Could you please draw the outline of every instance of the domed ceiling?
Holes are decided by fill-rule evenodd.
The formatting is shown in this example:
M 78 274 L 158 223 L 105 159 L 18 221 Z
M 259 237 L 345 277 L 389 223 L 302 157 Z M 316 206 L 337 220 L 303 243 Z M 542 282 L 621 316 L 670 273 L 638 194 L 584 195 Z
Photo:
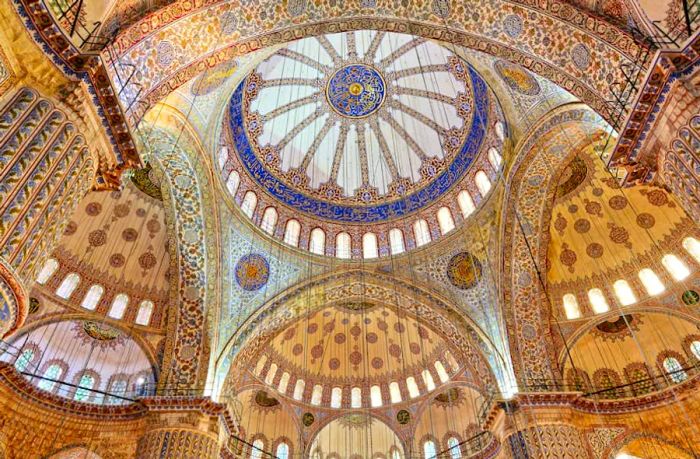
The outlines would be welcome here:
M 471 66 L 437 43 L 409 35 L 368 31 L 359 31 L 310 38 L 291 43 L 261 63 L 235 90 L 229 106 L 229 116 L 234 146 L 228 154 L 275 200 L 305 215 L 343 223 L 378 223 L 409 214 L 433 203 L 463 178 L 481 150 L 489 130 L 489 94 L 485 82 Z

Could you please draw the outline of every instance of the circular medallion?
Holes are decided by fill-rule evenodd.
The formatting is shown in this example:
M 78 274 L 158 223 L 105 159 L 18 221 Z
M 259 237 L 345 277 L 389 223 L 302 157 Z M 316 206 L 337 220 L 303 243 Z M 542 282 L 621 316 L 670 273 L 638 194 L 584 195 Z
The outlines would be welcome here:
M 682 295 L 682 299 L 685 304 L 689 306 L 697 304 L 700 300 L 700 294 L 697 292 L 693 290 L 686 290 Z
M 478 259 L 468 252 L 460 252 L 452 257 L 449 262 L 447 268 L 447 275 L 451 283 L 457 288 L 465 290 L 471 288 L 478 283 L 481 278 L 482 272 L 482 265 Z
M 266 259 L 261 255 L 252 253 L 244 256 L 236 263 L 235 272 L 236 281 L 242 289 L 249 291 L 254 291 L 260 289 L 265 285 L 269 277 L 269 265 Z
M 326 97 L 331 107 L 339 114 L 346 117 L 355 118 L 366 117 L 377 111 L 384 101 L 386 92 L 384 80 L 377 70 L 364 64 L 352 64 L 341 68 L 329 79 L 326 91 Z
M 398 411 L 396 416 L 398 424 L 404 425 L 410 422 L 410 417 L 411 419 L 410 413 L 406 410 L 402 410 Z
M 304 426 L 307 427 L 311 426 L 314 422 L 315 418 L 313 414 L 309 412 L 305 412 L 302 417 L 302 421 Z

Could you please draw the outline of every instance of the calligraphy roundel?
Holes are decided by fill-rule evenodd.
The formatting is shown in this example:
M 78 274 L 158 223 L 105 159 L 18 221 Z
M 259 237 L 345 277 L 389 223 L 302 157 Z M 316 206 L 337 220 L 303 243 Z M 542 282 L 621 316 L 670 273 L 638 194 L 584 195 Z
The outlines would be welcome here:
M 241 288 L 247 291 L 253 291 L 258 290 L 266 284 L 269 278 L 269 265 L 266 259 L 260 254 L 251 253 L 240 258 L 235 267 L 235 277 L 237 282 Z
M 352 64 L 341 68 L 330 78 L 326 91 L 327 100 L 332 108 L 341 115 L 353 118 L 366 117 L 377 111 L 381 106 L 385 98 L 386 92 L 384 80 L 377 70 L 364 64 Z
M 482 276 L 482 267 L 481 263 L 475 256 L 468 252 L 460 252 L 452 257 L 449 262 L 447 268 L 447 275 L 451 283 L 457 288 L 465 290 L 473 287 L 478 283 Z

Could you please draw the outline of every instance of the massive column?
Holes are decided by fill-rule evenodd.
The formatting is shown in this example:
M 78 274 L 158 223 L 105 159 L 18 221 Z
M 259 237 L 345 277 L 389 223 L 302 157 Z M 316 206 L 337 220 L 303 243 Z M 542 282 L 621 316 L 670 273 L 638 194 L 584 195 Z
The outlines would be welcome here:
M 60 236 L 67 221 L 80 199 L 92 185 L 96 167 L 85 140 L 64 110 L 34 90 L 25 87 L 19 89 L 0 110 L 0 293 L 2 297 L 0 307 L 0 336 L 7 336 L 22 324 L 27 314 L 28 300 L 26 292 Z

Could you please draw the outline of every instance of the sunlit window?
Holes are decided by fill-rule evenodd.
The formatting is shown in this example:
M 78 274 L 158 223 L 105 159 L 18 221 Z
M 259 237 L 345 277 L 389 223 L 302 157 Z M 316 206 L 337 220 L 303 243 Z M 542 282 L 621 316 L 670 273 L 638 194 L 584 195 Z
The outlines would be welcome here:
M 663 366 L 666 371 L 671 379 L 675 383 L 679 383 L 685 381 L 687 378 L 687 373 L 683 369 L 679 361 L 674 357 L 668 357 L 663 360 Z
M 398 382 L 391 382 L 389 385 L 390 399 L 392 403 L 400 403 L 402 400 L 400 389 Z
M 429 229 L 428 224 L 425 220 L 421 219 L 415 221 L 413 225 L 414 235 L 417 248 L 428 243 L 431 241 L 431 237 Z
M 75 273 L 69 273 L 64 279 L 57 289 L 56 291 L 56 295 L 64 299 L 68 299 L 77 287 L 80 281 L 79 275 Z
M 218 157 L 218 161 L 219 169 L 223 169 L 225 165 L 228 158 L 228 149 L 226 146 L 222 146 L 220 150 Z
M 285 394 L 286 393 L 290 377 L 290 375 L 288 372 L 284 372 L 281 377 L 278 386 L 278 391 L 283 394 Z
M 313 386 L 311 399 L 310 403 L 313 405 L 320 405 L 322 400 L 323 388 L 322 386 L 317 384 Z
M 256 439 L 253 443 L 253 445 L 251 449 L 251 459 L 261 459 L 263 454 L 264 448 L 264 442 L 260 439 Z
M 389 238 L 391 254 L 395 255 L 403 253 L 405 250 L 405 246 L 403 233 L 400 229 L 394 228 L 389 231 Z
M 455 228 L 454 220 L 450 209 L 446 207 L 439 208 L 437 215 L 438 223 L 440 228 L 441 234 L 445 234 L 449 232 Z
M 276 364 L 272 363 L 269 368 L 267 373 L 264 379 L 264 382 L 269 385 L 272 385 L 276 372 L 278 368 Z
M 260 226 L 265 232 L 271 235 L 273 234 L 277 223 L 278 217 L 278 213 L 274 207 L 268 207 L 265 211 L 262 218 Z
M 593 312 L 597 314 L 605 313 L 610 309 L 606 298 L 603 292 L 599 288 L 595 288 L 588 291 L 588 296 Z
M 108 314 L 110 318 L 118 319 L 122 319 L 125 313 L 128 303 L 129 299 L 126 294 L 121 293 L 115 296 Z
M 336 257 L 344 259 L 348 259 L 351 258 L 351 237 L 347 232 L 342 232 L 337 234 L 336 239 Z
M 498 138 L 502 141 L 504 141 L 505 137 L 505 127 L 503 123 L 498 121 L 495 125 L 495 131 Z
M 565 294 L 563 297 L 563 303 L 564 311 L 566 316 L 569 320 L 581 318 L 581 314 L 580 309 L 576 296 L 572 294 Z
M 24 349 L 16 361 L 14 365 L 17 371 L 21 373 L 26 370 L 27 366 L 33 361 L 35 354 L 34 349 Z
M 690 347 L 690 349 L 693 355 L 696 359 L 700 360 L 700 341 L 695 341 L 691 342 Z
M 462 459 L 461 449 L 459 445 L 459 440 L 454 437 L 450 437 L 447 442 L 447 446 L 448 446 L 451 459 Z
M 365 233 L 363 236 L 363 256 L 365 259 L 376 258 L 378 257 L 378 245 L 377 236 L 373 233 Z
M 457 201 L 464 218 L 468 217 L 475 210 L 475 206 L 472 198 L 468 191 L 463 190 L 458 194 Z
M 296 382 L 293 394 L 293 398 L 296 400 L 301 400 L 303 397 L 305 387 L 305 383 L 303 379 L 298 379 Z
M 700 263 L 700 241 L 699 241 L 693 237 L 686 237 L 682 242 L 684 249 L 695 259 L 697 263 Z
M 309 245 L 309 251 L 316 254 L 324 255 L 325 249 L 325 232 L 320 228 L 316 228 L 311 231 Z
M 254 375 L 259 376 L 263 369 L 267 360 L 267 355 L 263 354 L 258 361 L 254 370 Z
M 240 182 L 240 177 L 237 171 L 231 171 L 228 178 L 226 182 L 226 186 L 228 190 L 231 195 L 235 196 L 239 186 Z
M 90 394 L 90 390 L 94 388 L 95 380 L 94 376 L 87 374 L 81 376 L 77 388 L 74 395 L 74 400 L 79 401 L 85 401 L 89 398 Z
M 351 389 L 351 407 L 354 408 L 360 408 L 362 405 L 362 395 L 361 388 L 357 387 L 355 387 Z
M 88 290 L 81 304 L 81 307 L 88 310 L 95 310 L 104 292 L 104 288 L 100 285 L 92 285 Z
M 372 407 L 379 407 L 383 405 L 382 398 L 381 389 L 379 386 L 375 385 L 370 388 L 370 402 Z
M 665 268 L 673 278 L 677 281 L 681 281 L 685 279 L 690 275 L 690 271 L 684 262 L 675 255 L 673 254 L 666 254 L 662 259 L 662 263 Z
M 643 268 L 638 274 L 641 281 L 646 290 L 649 295 L 657 295 L 665 291 L 665 287 L 654 271 L 648 268 Z
M 57 260 L 51 258 L 46 261 L 38 275 L 36 279 L 37 283 L 41 284 L 45 284 L 55 272 L 59 266 Z
M 144 300 L 140 303 L 135 322 L 139 325 L 147 325 L 150 323 L 151 317 L 154 307 L 154 303 L 149 300 Z
M 430 391 L 434 390 L 436 386 L 435 385 L 432 375 L 427 369 L 426 369 L 422 371 L 421 375 L 428 391 Z
M 55 381 L 60 379 L 63 375 L 64 370 L 59 364 L 55 363 L 49 365 L 43 374 L 42 380 L 38 383 L 38 387 L 46 391 L 52 391 L 56 385 Z
M 245 195 L 243 200 L 241 204 L 241 209 L 248 217 L 252 218 L 256 208 L 257 204 L 257 196 L 253 191 L 248 191 Z
M 613 285 L 613 288 L 620 304 L 626 306 L 636 303 L 637 299 L 629 284 L 626 280 L 621 280 L 616 281 Z
M 285 230 L 284 242 L 292 246 L 297 247 L 299 242 L 301 227 L 300 223 L 296 220 L 292 219 L 287 222 Z
M 483 198 L 487 195 L 491 188 L 491 183 L 488 177 L 484 171 L 478 171 L 475 176 L 475 181 L 477 188 L 482 196 Z
M 127 388 L 128 382 L 124 379 L 117 379 L 112 381 L 108 390 L 110 394 L 121 396 L 125 396 Z M 115 404 L 119 404 L 121 401 L 121 399 L 113 396 L 108 396 L 106 400 L 108 404 L 114 405 Z
M 436 447 L 435 443 L 431 440 L 429 440 L 424 443 L 423 452 L 424 450 L 424 459 L 431 459 L 435 458 L 437 454 Z
M 342 404 L 342 388 L 338 387 L 334 387 L 331 392 L 331 400 L 330 404 L 331 408 L 340 408 Z
M 416 384 L 415 378 L 411 376 L 406 379 L 407 388 L 409 393 L 410 398 L 415 398 L 419 396 L 420 394 L 417 383 Z
M 284 441 L 277 446 L 275 457 L 276 455 L 276 459 L 288 459 L 289 457 L 289 447 Z
M 441 361 L 436 361 L 434 364 L 436 371 L 441 382 L 444 383 L 448 381 L 449 380 L 449 376 L 443 365 Z
M 501 167 L 502 158 L 499 152 L 493 147 L 491 147 L 488 151 L 488 157 L 489 161 L 495 170 L 497 170 Z

